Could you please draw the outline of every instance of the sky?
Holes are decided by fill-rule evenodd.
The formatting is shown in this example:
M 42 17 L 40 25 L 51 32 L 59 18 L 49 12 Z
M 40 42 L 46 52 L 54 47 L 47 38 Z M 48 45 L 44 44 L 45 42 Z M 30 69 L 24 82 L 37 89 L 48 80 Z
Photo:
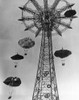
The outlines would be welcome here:
M 40 36 L 36 38 L 35 38 L 34 34 L 28 31 L 29 32 L 24 32 L 25 27 L 24 26 L 21 22 L 18 21 L 19 18 L 21 18 L 21 10 L 17 7 L 22 6 L 28 1 L 26 0 L 0 0 L 0 100 L 7 100 L 10 91 L 13 91 L 12 94 L 13 95 L 12 100 L 32 100 L 33 89 L 34 85 L 35 79 L 38 63 L 39 54 L 40 48 L 40 42 L 41 38 Z M 59 94 L 60 100 L 79 100 L 79 29 L 78 31 L 79 25 L 79 18 L 75 19 L 74 19 L 71 25 L 73 29 L 72 30 L 68 30 L 64 32 L 62 37 L 61 37 L 57 35 L 52 37 L 53 43 L 54 51 L 63 47 L 72 51 L 72 55 L 71 55 L 64 60 L 65 62 L 65 66 L 62 66 L 61 63 L 62 62 L 59 58 L 55 58 L 55 64 L 56 72 L 58 87 Z M 24 60 L 18 62 L 18 67 L 16 68 L 14 68 L 14 62 L 9 58 L 17 52 L 23 55 L 24 54 L 24 50 L 18 45 L 18 40 L 25 37 L 27 37 L 30 36 L 35 42 L 35 46 L 28 51 L 28 55 L 24 58 Z M 11 88 L 2 83 L 8 76 L 16 76 L 20 78 L 22 82 L 22 83 L 19 87 L 15 88 Z M 74 3 L 76 4 L 72 7 L 77 11 L 77 17 L 79 14 L 79 4 L 78 0 L 68 0 L 68 2 Z M 52 3 L 52 0 L 49 0 L 50 4 Z M 41 0 L 40 3 L 42 4 Z

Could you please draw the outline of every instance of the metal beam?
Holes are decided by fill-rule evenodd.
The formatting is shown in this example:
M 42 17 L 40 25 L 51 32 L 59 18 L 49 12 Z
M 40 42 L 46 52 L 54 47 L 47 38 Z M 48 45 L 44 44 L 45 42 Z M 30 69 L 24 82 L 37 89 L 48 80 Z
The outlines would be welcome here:
M 71 4 L 69 4 L 65 6 L 60 9 L 59 10 L 60 13 L 70 8 L 75 4 L 73 3 Z
M 70 29 L 72 29 L 72 27 L 68 24 L 67 24 L 64 22 L 57 22 L 56 20 L 56 24 L 57 23 Z
M 44 10 L 48 10 L 48 0 L 43 0 L 44 4 Z
M 56 8 L 58 4 L 61 0 L 55 0 L 53 4 L 51 6 L 51 10 L 55 9 Z
M 28 16 L 29 17 L 24 17 L 20 19 L 17 20 L 22 21 L 28 20 L 26 21 L 32 20 L 36 19 L 35 18 Z
M 71 19 L 78 18 L 77 16 L 67 17 L 63 16 L 59 16 L 59 17 L 56 18 L 59 19 L 68 19 L 73 18 Z
M 36 37 L 37 37 L 41 31 L 41 28 L 40 28 L 36 31 L 35 36 Z
M 54 25 L 54 30 L 61 36 L 62 36 L 61 31 L 55 26 Z
M 35 6 L 38 11 L 41 11 L 43 9 L 41 7 L 36 0 L 30 0 L 34 6 Z

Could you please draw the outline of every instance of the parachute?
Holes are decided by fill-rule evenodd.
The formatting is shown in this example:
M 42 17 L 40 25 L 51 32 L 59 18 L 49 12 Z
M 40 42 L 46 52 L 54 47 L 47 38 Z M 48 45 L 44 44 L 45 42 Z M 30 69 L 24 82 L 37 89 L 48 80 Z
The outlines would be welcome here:
M 3 82 L 4 84 L 9 86 L 12 87 L 16 87 L 20 86 L 21 82 L 20 78 L 16 77 L 11 77 L 13 76 L 6 78 Z M 10 94 L 11 95 L 7 98 L 10 99 L 12 98 L 12 92 L 14 91 L 11 91 Z
M 74 10 L 68 10 L 63 14 L 67 17 L 71 17 L 75 15 L 76 13 L 76 11 Z
M 18 54 L 16 54 L 12 56 L 11 55 L 11 59 L 15 61 L 15 69 L 17 66 L 18 61 L 24 59 L 24 56 L 21 55 L 17 53 Z
M 70 55 L 71 53 L 71 51 L 63 49 L 59 50 L 58 50 L 53 54 L 57 57 L 64 58 Z
M 54 55 L 57 57 L 61 58 L 62 59 L 68 57 L 70 54 L 71 56 L 71 51 L 67 50 L 66 50 L 62 48 L 62 49 L 55 51 Z M 65 64 L 63 59 L 62 62 L 62 66 L 66 65 Z
M 18 42 L 19 46 L 20 46 L 25 50 L 27 50 L 31 48 L 35 45 L 35 43 L 31 38 L 27 37 L 26 38 L 20 39 Z M 23 54 L 26 55 L 27 55 L 27 53 Z
M 5 80 L 3 83 L 9 86 L 14 87 L 20 86 L 21 82 L 20 78 L 16 77 L 9 77 L 6 79 Z

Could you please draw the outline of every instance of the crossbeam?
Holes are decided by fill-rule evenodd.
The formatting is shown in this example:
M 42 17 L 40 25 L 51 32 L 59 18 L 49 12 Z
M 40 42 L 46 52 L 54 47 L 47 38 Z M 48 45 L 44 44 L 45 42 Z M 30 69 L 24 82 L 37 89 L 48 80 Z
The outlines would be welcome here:
M 75 4 L 73 3 L 71 4 L 69 4 L 65 6 L 60 9 L 59 10 L 60 14 L 61 13 L 66 10 L 70 8 Z
M 41 31 L 41 28 L 40 28 L 36 31 L 35 36 L 36 37 L 37 37 Z
M 64 22 L 60 22 L 56 21 L 56 23 L 57 23 L 70 29 L 72 29 L 72 27 L 68 24 L 67 24 Z
M 36 11 L 32 10 L 31 8 L 25 7 L 24 6 L 25 11 L 26 11 L 32 14 L 37 14 Z
M 35 6 L 38 11 L 41 11 L 43 9 L 41 7 L 36 0 L 30 0 L 34 6 Z
M 62 36 L 61 32 L 55 25 L 54 28 L 58 35 L 59 34 L 61 36 Z
M 53 10 L 57 7 L 58 3 L 62 0 L 55 0 L 53 4 L 51 6 L 51 10 Z

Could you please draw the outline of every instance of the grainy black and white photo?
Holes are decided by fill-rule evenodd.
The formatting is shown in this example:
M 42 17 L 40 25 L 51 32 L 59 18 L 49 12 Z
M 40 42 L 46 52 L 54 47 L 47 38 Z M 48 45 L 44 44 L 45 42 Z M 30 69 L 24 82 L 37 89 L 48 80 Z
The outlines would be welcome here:
M 77 0 L 0 0 L 0 100 L 79 100 L 79 17 L 78 19 L 79 13 L 79 1 Z

